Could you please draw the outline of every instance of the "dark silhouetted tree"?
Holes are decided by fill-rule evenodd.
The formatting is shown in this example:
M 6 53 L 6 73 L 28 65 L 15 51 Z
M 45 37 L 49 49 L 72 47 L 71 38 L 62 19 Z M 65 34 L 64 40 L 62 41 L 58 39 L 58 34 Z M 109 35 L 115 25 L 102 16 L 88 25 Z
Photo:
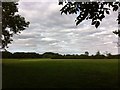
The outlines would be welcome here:
M 12 40 L 13 35 L 19 33 L 24 30 L 29 26 L 29 22 L 26 22 L 24 17 L 20 16 L 22 15 L 17 14 L 18 10 L 17 5 L 19 4 L 16 2 L 2 2 L 2 33 L 1 37 L 2 43 L 2 48 L 4 48 L 8 47 L 8 44 L 10 44 Z
M 89 56 L 89 52 L 87 51 L 85 51 L 85 55 L 88 56 Z
M 75 0 L 59 0 L 59 5 L 63 5 L 64 1 L 65 3 L 65 4 L 60 11 L 62 15 L 63 13 L 67 15 L 68 14 L 77 14 L 77 17 L 75 21 L 77 26 L 78 24 L 82 23 L 81 22 L 85 20 L 89 20 L 90 18 L 91 22 L 91 25 L 93 25 L 97 28 L 100 24 L 103 19 L 104 19 L 106 14 L 110 14 L 110 10 L 112 9 L 114 11 L 118 11 L 118 10 L 120 6 L 120 2 L 105 2 L 106 0 L 104 2 L 100 1 L 102 2 L 98 1 L 94 2 L 84 2 L 86 1 L 82 2 L 78 2 Z M 116 34 L 120 37 L 120 30 L 116 31 L 113 32 Z M 119 13 L 118 17 L 117 21 L 118 19 L 118 24 L 120 24 L 120 13 Z
M 98 52 L 97 50 L 96 55 L 97 56 L 101 55 L 99 50 Z

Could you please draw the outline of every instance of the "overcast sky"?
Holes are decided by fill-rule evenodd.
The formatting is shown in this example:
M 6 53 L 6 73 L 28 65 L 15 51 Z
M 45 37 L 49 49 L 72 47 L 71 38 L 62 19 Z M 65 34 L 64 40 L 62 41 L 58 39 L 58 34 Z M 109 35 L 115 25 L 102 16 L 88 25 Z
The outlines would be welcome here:
M 95 54 L 98 50 L 102 52 L 100 53 L 105 53 L 103 52 L 107 51 L 113 54 L 117 54 L 118 52 L 117 44 L 115 43 L 119 40 L 118 39 L 116 35 L 111 32 L 118 29 L 118 25 L 116 21 L 117 17 L 117 12 L 111 12 L 111 15 L 107 15 L 105 19 L 103 20 L 101 24 L 97 29 L 93 26 L 92 26 L 90 21 L 84 21 L 77 26 L 75 25 L 75 21 L 76 15 L 67 15 L 63 14 L 62 16 L 60 13 L 60 9 L 63 7 L 59 5 L 58 4 L 57 0 L 53 0 L 52 2 L 44 1 L 44 0 L 37 2 L 23 2 L 23 0 L 20 0 L 19 5 L 19 13 L 26 18 L 27 21 L 30 21 L 30 27 L 23 31 L 19 35 L 15 35 L 13 39 L 14 40 L 11 45 L 10 44 L 8 50 L 12 52 L 35 52 L 39 53 L 50 52 L 54 52 L 64 54 L 81 54 L 85 52 L 85 51 L 89 51 L 91 54 Z

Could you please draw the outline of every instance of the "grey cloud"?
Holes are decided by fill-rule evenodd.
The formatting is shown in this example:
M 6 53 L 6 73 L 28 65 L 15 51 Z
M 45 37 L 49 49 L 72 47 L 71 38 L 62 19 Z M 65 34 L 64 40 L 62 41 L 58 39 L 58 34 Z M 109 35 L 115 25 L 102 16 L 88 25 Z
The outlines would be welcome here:
M 90 20 L 86 21 L 84 21 L 80 24 L 77 26 L 75 26 L 75 21 L 76 15 L 61 15 L 59 10 L 61 8 L 56 2 L 52 3 L 24 2 L 20 2 L 19 8 L 20 12 L 21 15 L 31 22 L 30 27 L 24 31 L 19 35 L 15 35 L 13 44 L 11 44 L 9 50 L 14 51 L 23 51 L 35 51 L 41 53 L 43 53 L 47 51 L 57 52 L 62 54 L 69 53 L 73 54 L 74 53 L 76 54 L 83 53 L 86 51 L 90 51 L 90 53 L 94 53 L 98 50 L 104 52 L 105 50 L 113 53 L 116 53 L 117 48 L 115 48 L 115 43 L 111 43 L 117 40 L 117 37 L 111 32 L 115 29 L 117 29 L 117 25 L 116 21 L 117 13 L 113 13 L 109 16 L 106 17 L 106 20 L 105 18 L 98 29 L 97 29 L 93 26 L 91 26 L 91 22 Z M 111 50 L 110 48 L 111 46 Z

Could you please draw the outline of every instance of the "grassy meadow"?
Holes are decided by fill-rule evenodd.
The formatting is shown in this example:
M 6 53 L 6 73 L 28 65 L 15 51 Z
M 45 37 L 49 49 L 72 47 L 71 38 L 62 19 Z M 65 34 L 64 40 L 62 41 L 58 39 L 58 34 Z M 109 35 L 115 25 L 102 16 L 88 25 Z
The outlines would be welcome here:
M 3 79 L 3 89 L 6 88 L 114 88 L 118 87 L 118 60 L 116 59 L 3 59 L 2 61 L 3 67 L 2 65 L 3 75 L 2 73 Z

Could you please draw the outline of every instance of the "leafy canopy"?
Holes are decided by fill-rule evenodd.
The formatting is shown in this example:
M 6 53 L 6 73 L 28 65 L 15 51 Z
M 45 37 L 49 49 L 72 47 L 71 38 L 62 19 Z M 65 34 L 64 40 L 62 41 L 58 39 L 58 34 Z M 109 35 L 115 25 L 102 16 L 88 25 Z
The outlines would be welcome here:
M 91 20 L 91 25 L 94 25 L 97 29 L 98 27 L 105 16 L 106 14 L 110 14 L 110 10 L 112 9 L 114 11 L 118 11 L 118 10 L 120 6 L 120 2 L 78 2 L 74 0 L 69 1 L 71 0 L 69 0 L 67 3 L 67 1 L 59 0 L 59 5 L 63 5 L 64 1 L 65 3 L 65 4 L 60 11 L 62 15 L 63 13 L 67 15 L 68 14 L 75 14 L 79 15 L 77 16 L 75 21 L 77 26 L 79 24 L 84 20 L 92 19 Z M 116 31 L 113 32 L 118 35 L 120 38 L 120 30 Z M 118 24 L 120 24 L 120 13 L 118 16 Z
M 26 23 L 25 18 L 18 14 L 18 8 L 17 7 L 18 3 L 16 2 L 2 2 L 2 34 L 1 38 L 2 42 L 2 48 L 4 48 L 8 47 L 8 44 L 12 42 L 10 41 L 14 41 L 12 39 L 13 35 L 19 33 L 24 30 L 29 26 L 29 22 L 27 22 Z

